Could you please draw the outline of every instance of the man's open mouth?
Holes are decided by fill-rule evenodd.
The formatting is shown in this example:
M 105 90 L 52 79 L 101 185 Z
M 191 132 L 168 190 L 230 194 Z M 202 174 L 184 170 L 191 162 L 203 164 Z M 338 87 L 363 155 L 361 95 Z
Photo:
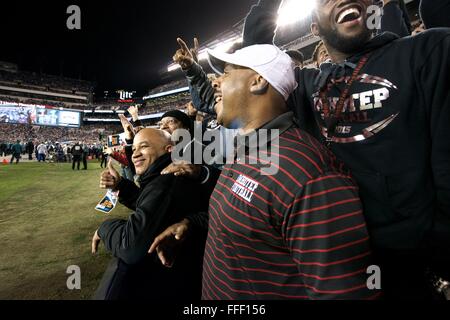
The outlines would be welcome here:
M 353 5 L 347 7 L 337 14 L 336 19 L 336 23 L 339 24 L 343 24 L 345 23 L 354 21 L 359 19 L 362 15 L 362 10 L 360 6 L 358 5 Z

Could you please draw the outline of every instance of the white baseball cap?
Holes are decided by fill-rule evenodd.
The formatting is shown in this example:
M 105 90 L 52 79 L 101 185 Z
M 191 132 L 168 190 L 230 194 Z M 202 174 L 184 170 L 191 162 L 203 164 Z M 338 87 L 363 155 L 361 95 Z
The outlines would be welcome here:
M 257 45 L 249 46 L 230 54 L 218 51 L 208 50 L 208 61 L 213 70 L 219 74 L 223 74 L 226 63 L 249 68 L 253 70 L 266 79 L 272 86 L 276 90 L 287 100 L 290 94 L 297 88 L 298 84 L 295 78 L 294 70 L 295 66 L 291 58 L 277 47 L 273 45 L 263 44 L 265 45 Z

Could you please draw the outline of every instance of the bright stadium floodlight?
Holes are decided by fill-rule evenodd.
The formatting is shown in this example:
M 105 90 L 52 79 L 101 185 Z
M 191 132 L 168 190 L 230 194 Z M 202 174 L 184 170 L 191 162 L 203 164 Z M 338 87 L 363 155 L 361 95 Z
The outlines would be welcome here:
M 277 25 L 280 27 L 286 26 L 295 23 L 304 19 L 308 17 L 314 9 L 316 0 L 286 0 L 283 5 L 278 12 L 279 18 L 278 16 Z

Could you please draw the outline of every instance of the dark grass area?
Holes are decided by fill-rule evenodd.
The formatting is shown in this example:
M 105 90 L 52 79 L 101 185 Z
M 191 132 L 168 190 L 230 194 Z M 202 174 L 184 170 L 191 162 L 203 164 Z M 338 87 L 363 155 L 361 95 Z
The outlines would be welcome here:
M 24 163 L 17 165 L 0 165 L 0 299 L 91 299 L 110 258 L 101 245 L 98 256 L 92 256 L 90 252 L 90 243 L 93 234 L 100 224 L 109 217 L 93 209 L 105 192 L 97 187 L 101 171 L 99 163 L 95 161 L 89 164 L 87 171 L 72 171 L 70 164 Z M 78 265 L 81 269 L 81 290 L 69 291 L 66 286 L 68 275 L 66 271 L 69 265 Z M 110 217 L 125 217 L 130 211 L 119 204 Z

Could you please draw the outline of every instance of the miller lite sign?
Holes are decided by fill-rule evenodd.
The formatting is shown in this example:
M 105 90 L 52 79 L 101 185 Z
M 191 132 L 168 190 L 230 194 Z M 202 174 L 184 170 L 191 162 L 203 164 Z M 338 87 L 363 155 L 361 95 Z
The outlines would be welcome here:
M 135 92 L 129 92 L 124 90 L 120 90 L 116 92 L 119 94 L 119 102 L 133 102 L 133 96 Z

